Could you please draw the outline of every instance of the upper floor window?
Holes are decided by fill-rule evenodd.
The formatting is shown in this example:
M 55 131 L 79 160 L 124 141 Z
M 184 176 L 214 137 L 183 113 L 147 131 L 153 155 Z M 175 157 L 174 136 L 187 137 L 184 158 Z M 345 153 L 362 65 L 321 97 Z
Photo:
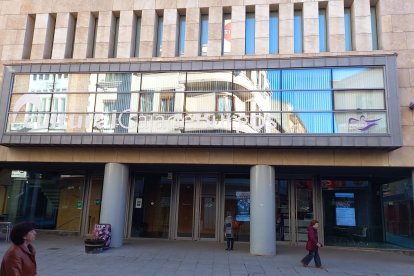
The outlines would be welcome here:
M 351 14 L 351 9 L 349 8 L 345 8 L 344 11 L 344 18 L 345 36 L 345 50 L 348 51 L 352 51 L 352 33 Z
M 326 9 L 319 9 L 319 51 L 322 52 L 326 52 L 327 50 L 327 41 L 326 36 L 327 38 L 326 31 Z
M 302 15 L 302 11 L 300 10 L 295 10 L 294 13 L 294 53 L 302 53 L 303 51 L 303 30 Z
M 162 92 L 161 94 L 160 92 L 160 100 L 159 111 L 162 112 L 174 112 L 174 105 L 175 93 Z
M 254 54 L 255 52 L 255 13 L 253 12 L 248 12 L 250 13 L 246 13 L 246 17 L 245 34 L 245 54 Z
M 133 41 L 131 51 L 132 51 L 131 56 L 135 57 L 139 57 L 140 38 L 141 34 L 141 16 L 136 14 L 134 17 L 134 21 L 133 28 L 134 32 L 133 33 Z
M 162 52 L 163 34 L 163 17 L 161 14 L 159 17 L 158 15 L 156 30 L 156 42 L 155 55 L 156 57 L 160 57 Z
M 230 13 L 227 13 L 223 14 L 223 27 L 222 34 L 223 32 L 222 45 L 222 54 L 226 54 L 231 52 L 231 33 L 232 29 L 231 20 L 231 15 Z
M 279 52 L 279 18 L 278 13 L 279 12 L 275 11 L 274 12 L 270 12 L 269 25 L 269 53 L 271 54 L 275 54 Z
M 372 41 L 372 49 L 374 50 L 378 50 L 379 48 L 378 43 L 378 39 L 377 20 L 377 16 L 376 7 L 372 7 L 370 8 L 371 12 L 371 23 Z
M 204 14 L 202 16 L 201 14 L 200 31 L 200 46 L 199 55 L 203 55 L 201 56 L 207 55 L 208 45 L 208 15 Z
M 184 15 L 180 15 L 179 18 L 178 38 L 178 55 L 180 56 L 184 55 L 185 47 L 185 41 L 186 23 L 186 16 Z

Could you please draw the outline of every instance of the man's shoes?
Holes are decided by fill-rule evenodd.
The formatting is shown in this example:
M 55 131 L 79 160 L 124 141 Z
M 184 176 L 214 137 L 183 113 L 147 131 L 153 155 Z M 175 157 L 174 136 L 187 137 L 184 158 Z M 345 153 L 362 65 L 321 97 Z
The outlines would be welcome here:
M 322 266 L 316 266 L 316 268 L 322 269 L 326 269 Z
M 231 249 L 227 248 L 225 250 L 227 251 Z

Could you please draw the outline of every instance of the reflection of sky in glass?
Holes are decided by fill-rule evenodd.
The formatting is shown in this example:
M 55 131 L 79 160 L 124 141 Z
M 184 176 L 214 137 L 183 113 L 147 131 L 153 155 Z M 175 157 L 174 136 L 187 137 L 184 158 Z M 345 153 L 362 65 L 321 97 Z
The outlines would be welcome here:
M 245 53 L 248 54 L 254 54 L 255 52 L 255 14 L 253 13 L 247 13 L 246 16 L 246 23 L 245 28 L 246 28 Z
M 300 70 L 273 70 L 268 72 L 268 77 L 272 92 L 272 99 L 282 101 L 283 111 L 293 111 L 297 113 L 308 133 L 332 133 L 333 119 L 331 112 L 327 113 L 320 112 L 318 113 L 315 111 L 332 111 L 331 76 L 331 69 L 302 69 Z M 283 90 L 279 92 L 273 90 Z M 308 113 L 299 113 L 301 112 L 308 112 Z
M 269 53 L 274 54 L 279 52 L 278 46 L 279 46 L 278 38 L 279 34 L 279 25 L 278 12 L 272 12 L 270 13 L 269 24 Z

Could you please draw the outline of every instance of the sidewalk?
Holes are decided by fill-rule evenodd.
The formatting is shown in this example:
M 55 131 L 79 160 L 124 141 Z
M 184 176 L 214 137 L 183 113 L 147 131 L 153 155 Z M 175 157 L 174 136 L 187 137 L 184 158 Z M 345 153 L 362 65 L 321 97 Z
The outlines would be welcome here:
M 329 247 L 322 248 L 320 253 L 324 269 L 314 268 L 313 261 L 308 268 L 300 266 L 300 260 L 306 253 L 303 247 L 277 243 L 277 256 L 254 256 L 249 254 L 249 243 L 235 243 L 235 251 L 225 251 L 225 244 L 214 242 L 179 241 L 144 239 L 134 239 L 126 240 L 121 248 L 112 248 L 99 254 L 84 254 L 83 238 L 72 236 L 59 236 L 51 234 L 39 233 L 37 239 L 34 243 L 37 251 L 37 259 L 39 276 L 94 275 L 120 275 L 124 276 L 133 275 L 177 275 L 181 276 L 196 275 L 338 275 L 414 275 L 414 257 L 393 251 L 387 251 L 348 249 Z M 2 257 L 11 243 L 0 241 L 0 253 Z

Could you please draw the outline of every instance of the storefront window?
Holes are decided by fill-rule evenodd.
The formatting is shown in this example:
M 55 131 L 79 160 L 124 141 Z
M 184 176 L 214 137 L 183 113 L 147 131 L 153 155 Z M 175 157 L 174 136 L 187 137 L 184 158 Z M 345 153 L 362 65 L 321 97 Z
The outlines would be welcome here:
M 10 175 L 2 174 L 1 181 L 0 197 L 4 204 L 1 217 L 5 221 L 9 221 L 14 224 L 23 221 L 33 221 L 38 229 L 48 229 L 79 232 L 80 230 L 81 213 L 84 206 L 83 195 L 85 177 L 81 175 L 67 175 L 49 174 L 30 171 L 24 171 L 12 170 Z
M 134 188 L 133 207 L 131 235 L 133 237 L 167 238 L 168 238 L 171 194 L 171 188 L 172 180 L 160 175 L 146 175 L 136 177 Z
M 414 216 L 413 193 L 413 185 L 411 179 L 405 179 L 400 181 L 390 183 L 382 185 L 382 193 L 384 209 L 385 238 L 387 242 L 403 247 L 414 249 Z
M 336 180 L 330 179 L 328 180 L 322 180 L 322 184 L 324 216 L 324 224 L 325 244 L 330 245 L 361 247 L 384 247 L 382 220 L 380 194 L 379 192 L 380 186 L 363 180 Z
M 235 232 L 235 240 L 246 241 L 250 241 L 250 179 L 248 175 L 226 175 L 224 180 L 225 186 L 225 200 L 224 217 L 227 211 L 231 212 L 232 216 L 234 216 L 239 223 L 239 227 Z

